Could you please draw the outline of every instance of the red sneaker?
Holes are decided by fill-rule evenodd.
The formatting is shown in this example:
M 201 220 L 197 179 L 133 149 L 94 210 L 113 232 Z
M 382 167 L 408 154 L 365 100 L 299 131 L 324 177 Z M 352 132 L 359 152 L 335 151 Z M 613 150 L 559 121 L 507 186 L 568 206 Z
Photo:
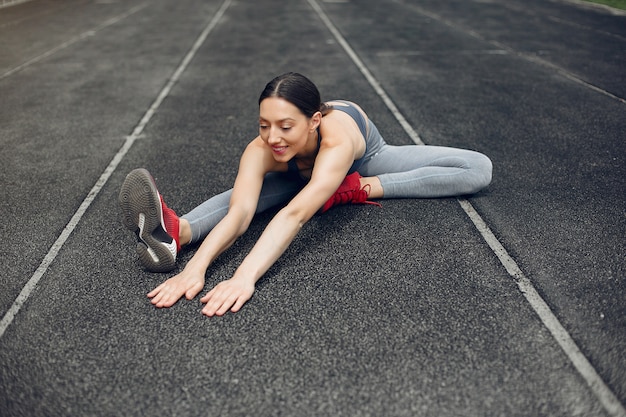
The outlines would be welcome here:
M 178 253 L 181 249 L 179 237 L 179 228 L 180 222 L 179 218 L 173 209 L 169 208 L 164 201 L 162 195 L 159 194 L 161 204 L 162 208 L 163 218 L 163 223 L 168 234 L 173 237 L 176 243 L 176 249 Z
M 361 176 L 358 172 L 354 172 L 346 177 L 340 186 L 325 204 L 321 207 L 321 212 L 324 213 L 332 207 L 337 205 L 348 204 L 371 204 L 381 207 L 381 204 L 367 200 L 371 186 L 368 184 L 361 188 L 360 181 Z
M 119 203 L 122 210 L 122 221 L 126 228 L 135 233 L 138 239 L 137 250 L 140 261 L 147 270 L 158 272 L 168 272 L 175 268 L 176 254 L 180 250 L 179 235 L 179 218 L 173 210 L 167 207 L 158 191 L 154 180 L 147 170 L 142 168 L 131 171 L 127 176 L 121 188 L 119 196 Z

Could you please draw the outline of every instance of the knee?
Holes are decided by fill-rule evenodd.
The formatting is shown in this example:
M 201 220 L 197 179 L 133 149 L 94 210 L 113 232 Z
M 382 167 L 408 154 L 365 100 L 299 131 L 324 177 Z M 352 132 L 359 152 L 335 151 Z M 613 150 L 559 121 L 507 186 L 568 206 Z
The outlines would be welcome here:
M 482 159 L 481 168 L 481 172 L 484 178 L 484 184 L 485 186 L 489 185 L 492 179 L 492 174 L 493 166 L 492 162 L 490 158 L 482 154 L 481 153 Z
M 475 180 L 475 188 L 472 193 L 477 192 L 486 187 L 491 183 L 493 166 L 492 161 L 486 155 L 482 154 L 477 154 L 477 158 L 472 165 L 472 171 L 474 172 Z

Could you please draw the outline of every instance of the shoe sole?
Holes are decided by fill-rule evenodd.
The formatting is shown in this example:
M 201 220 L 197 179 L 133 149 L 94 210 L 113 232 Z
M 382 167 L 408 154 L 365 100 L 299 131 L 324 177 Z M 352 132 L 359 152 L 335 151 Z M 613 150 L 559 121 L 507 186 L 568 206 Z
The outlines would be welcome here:
M 147 170 L 142 168 L 131 171 L 127 176 L 121 188 L 119 195 L 119 203 L 122 210 L 122 222 L 126 228 L 135 233 L 139 240 L 136 250 L 142 265 L 151 272 L 167 272 L 174 269 L 176 257 L 176 243 L 167 233 L 162 221 L 163 217 L 161 204 L 158 191 L 152 177 Z

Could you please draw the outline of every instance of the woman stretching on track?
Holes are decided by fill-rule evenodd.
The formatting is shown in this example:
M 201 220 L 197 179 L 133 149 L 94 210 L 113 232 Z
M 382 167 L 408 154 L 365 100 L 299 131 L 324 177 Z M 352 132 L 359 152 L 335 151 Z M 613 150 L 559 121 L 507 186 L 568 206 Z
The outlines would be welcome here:
M 230 279 L 221 282 L 199 300 L 206 304 L 201 311 L 207 316 L 222 315 L 228 311 L 237 312 L 253 295 L 255 284 L 283 253 L 305 223 L 318 212 L 324 212 L 336 204 L 359 203 L 377 204 L 366 200 L 388 198 L 427 198 L 456 196 L 474 193 L 491 183 L 492 163 L 485 155 L 471 151 L 445 147 L 412 145 L 402 146 L 387 145 L 374 125 L 360 107 L 348 101 L 338 100 L 322 103 L 317 88 L 308 78 L 296 73 L 287 73 L 276 78 L 267 84 L 259 99 L 259 135 L 248 144 L 242 156 L 233 189 L 213 197 L 180 218 L 164 202 L 150 174 L 144 169 L 137 169 L 128 174 L 122 186 L 119 197 L 124 225 L 138 236 L 137 251 L 141 262 L 148 270 L 162 272 L 171 271 L 175 266 L 176 255 L 183 245 L 202 241 L 197 251 L 181 272 L 161 284 L 147 295 L 155 307 L 170 307 L 184 296 L 193 299 L 204 288 L 206 271 L 213 261 L 247 230 L 255 214 L 281 204 L 287 203 L 271 220 L 252 249 Z

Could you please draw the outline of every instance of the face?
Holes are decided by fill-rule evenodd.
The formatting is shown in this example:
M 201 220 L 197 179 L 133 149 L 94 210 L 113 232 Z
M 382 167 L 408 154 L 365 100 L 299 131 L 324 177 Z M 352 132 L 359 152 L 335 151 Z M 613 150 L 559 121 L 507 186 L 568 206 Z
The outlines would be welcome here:
M 297 107 L 284 99 L 275 97 L 271 97 L 263 100 L 260 105 L 259 130 L 261 138 L 271 149 L 275 160 L 281 162 L 287 162 L 295 156 L 305 156 L 309 147 L 307 145 L 311 137 L 315 138 L 315 130 L 319 124 L 317 113 L 311 118 L 306 117 Z

